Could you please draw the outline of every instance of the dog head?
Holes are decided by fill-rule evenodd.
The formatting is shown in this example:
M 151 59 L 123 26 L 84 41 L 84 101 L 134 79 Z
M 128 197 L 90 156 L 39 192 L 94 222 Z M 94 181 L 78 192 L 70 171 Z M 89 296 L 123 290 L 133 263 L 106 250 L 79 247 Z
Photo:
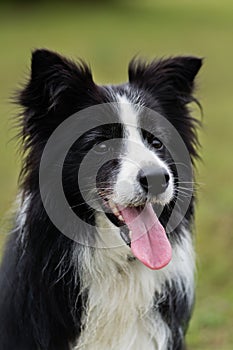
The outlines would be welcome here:
M 174 128 L 181 139 L 191 158 L 191 163 L 197 156 L 196 120 L 189 115 L 188 104 L 193 101 L 194 79 L 201 66 L 201 59 L 193 57 L 177 57 L 145 63 L 134 59 L 129 66 L 129 83 L 116 86 L 99 86 L 94 83 L 90 69 L 84 63 L 76 64 L 52 52 L 45 50 L 38 50 L 33 53 L 30 80 L 20 95 L 19 100 L 24 109 L 22 121 L 23 127 L 22 134 L 26 151 L 23 188 L 25 192 L 39 191 L 39 170 L 41 157 L 47 141 L 58 127 L 73 114 L 77 112 L 81 115 L 82 111 L 89 110 L 83 119 L 77 116 L 77 129 L 84 130 L 70 148 L 64 163 L 62 180 L 65 194 L 70 207 L 82 220 L 95 226 L 96 212 L 100 211 L 111 223 L 118 227 L 122 238 L 131 248 L 134 255 L 146 265 L 154 269 L 158 269 L 166 265 L 171 260 L 171 248 L 165 227 L 177 198 L 178 188 L 182 186 L 182 180 L 178 177 L 177 165 L 171 153 L 174 147 Z M 193 194 L 191 192 L 189 206 L 185 215 L 191 215 Z M 57 143 L 57 155 L 61 145 Z M 82 128 L 86 122 L 89 128 Z M 158 210 L 161 214 L 158 220 Z M 86 164 L 83 170 L 82 163 Z

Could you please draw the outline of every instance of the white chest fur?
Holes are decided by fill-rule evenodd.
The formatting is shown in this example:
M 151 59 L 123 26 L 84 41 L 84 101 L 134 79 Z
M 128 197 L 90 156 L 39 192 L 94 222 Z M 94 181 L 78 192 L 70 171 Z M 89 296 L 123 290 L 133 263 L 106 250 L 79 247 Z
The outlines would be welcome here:
M 132 267 L 128 273 L 126 271 L 109 268 L 109 275 L 97 280 L 93 281 L 90 286 L 87 310 L 84 320 L 85 327 L 76 349 L 95 350 L 145 350 L 166 349 L 166 340 L 169 336 L 169 330 L 163 322 L 159 314 L 155 315 L 152 311 L 156 282 L 153 273 L 136 261 L 130 263 Z M 156 344 L 159 338 L 161 344 Z
M 83 328 L 80 337 L 74 350 L 166 350 L 170 335 L 170 329 L 162 319 L 158 311 L 153 310 L 154 298 L 156 292 L 161 293 L 164 283 L 174 279 L 179 282 L 184 281 L 191 302 L 192 298 L 194 262 L 192 246 L 189 234 L 187 232 L 187 237 L 183 239 L 183 243 L 173 250 L 173 258 L 169 265 L 161 270 L 157 271 L 150 270 L 136 260 L 132 261 L 128 261 L 129 248 L 126 245 L 115 248 L 96 249 L 91 260 L 88 247 L 83 257 L 86 262 L 86 267 L 83 274 L 83 287 L 89 291 L 86 311 L 83 317 Z

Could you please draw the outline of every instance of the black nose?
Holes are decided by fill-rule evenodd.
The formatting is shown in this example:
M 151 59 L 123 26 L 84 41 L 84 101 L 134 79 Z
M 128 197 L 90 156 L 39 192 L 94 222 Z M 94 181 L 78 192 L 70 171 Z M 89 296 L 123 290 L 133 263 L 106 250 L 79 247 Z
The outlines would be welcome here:
M 157 169 L 149 167 L 139 171 L 139 181 L 143 189 L 148 193 L 152 195 L 156 195 L 160 194 L 164 192 L 168 186 L 169 181 L 170 177 L 166 169 L 162 168 Z

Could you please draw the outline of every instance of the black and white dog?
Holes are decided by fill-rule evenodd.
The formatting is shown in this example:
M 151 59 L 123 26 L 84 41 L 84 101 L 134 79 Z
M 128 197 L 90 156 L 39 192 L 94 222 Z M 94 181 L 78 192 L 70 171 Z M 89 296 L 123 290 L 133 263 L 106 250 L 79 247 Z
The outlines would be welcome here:
M 196 132 L 197 120 L 190 116 L 188 104 L 197 100 L 193 97 L 194 79 L 201 66 L 201 59 L 193 57 L 177 57 L 145 63 L 134 59 L 129 66 L 129 82 L 118 86 L 98 86 L 93 81 L 91 71 L 83 62 L 76 64 L 55 53 L 45 50 L 38 50 L 33 53 L 30 80 L 20 93 L 18 100 L 22 107 L 21 122 L 21 134 L 25 154 L 21 177 L 20 202 L 14 230 L 10 234 L 0 272 L 0 350 L 180 350 L 185 348 L 184 338 L 192 310 L 194 295 L 194 274 L 195 266 L 191 232 L 193 224 L 195 197 L 192 190 L 193 176 L 192 167 L 197 155 L 198 141 Z M 62 152 L 63 136 L 53 149 L 55 155 L 42 172 L 45 180 L 46 195 L 40 180 L 40 166 L 43 153 L 49 140 L 56 130 L 72 115 L 76 115 L 75 121 L 78 131 L 84 130 L 83 123 L 88 120 L 89 129 L 81 132 L 69 148 L 62 167 L 62 184 L 69 209 L 80 219 L 77 225 L 71 225 L 66 213 L 58 210 L 57 203 L 53 198 L 58 181 L 56 176 L 50 177 L 60 167 L 59 156 Z M 46 207 L 55 210 L 64 228 L 71 227 L 76 236 L 72 239 L 67 238 L 60 226 L 53 222 Z M 191 160 L 189 165 L 179 158 L 175 149 L 175 137 L 180 138 Z M 79 181 L 81 166 L 87 154 L 91 154 L 84 173 Z M 98 170 L 93 183 L 92 169 L 97 165 Z M 69 133 L 64 132 L 64 139 L 69 139 Z M 78 115 L 86 110 L 90 111 L 83 116 Z M 183 169 L 177 169 L 182 162 Z M 186 175 L 190 164 L 191 171 Z

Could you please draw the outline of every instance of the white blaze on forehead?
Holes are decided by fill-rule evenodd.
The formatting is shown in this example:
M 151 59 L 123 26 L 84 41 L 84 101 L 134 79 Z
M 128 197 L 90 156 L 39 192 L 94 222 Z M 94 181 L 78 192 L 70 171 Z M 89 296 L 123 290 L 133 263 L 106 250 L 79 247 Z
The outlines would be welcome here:
M 139 119 L 138 120 L 139 114 L 139 107 L 129 101 L 125 95 L 121 96 L 118 96 L 119 108 L 119 116 L 122 122 L 124 129 L 124 134 L 125 139 L 124 146 L 125 147 L 124 152 L 127 158 L 127 161 L 135 162 L 134 168 L 137 164 L 139 169 L 142 161 L 149 154 L 148 160 L 152 158 L 151 152 L 144 144 L 140 130 Z M 144 154 L 144 157 L 141 155 Z
M 120 117 L 123 124 L 128 137 L 133 139 L 140 140 L 140 136 L 138 132 L 138 111 L 135 104 L 130 103 L 130 102 L 125 95 L 119 96 L 121 95 L 118 95 L 118 99 L 120 112 Z
M 132 102 L 124 95 L 122 96 L 118 95 L 119 109 L 119 116 L 122 122 L 124 128 L 125 134 L 125 150 L 124 150 L 127 155 L 127 159 L 132 161 L 136 161 L 139 167 L 139 169 L 141 165 L 156 165 L 163 166 L 163 162 L 159 158 L 154 152 L 150 150 L 143 139 L 140 129 L 139 116 L 140 107 Z

